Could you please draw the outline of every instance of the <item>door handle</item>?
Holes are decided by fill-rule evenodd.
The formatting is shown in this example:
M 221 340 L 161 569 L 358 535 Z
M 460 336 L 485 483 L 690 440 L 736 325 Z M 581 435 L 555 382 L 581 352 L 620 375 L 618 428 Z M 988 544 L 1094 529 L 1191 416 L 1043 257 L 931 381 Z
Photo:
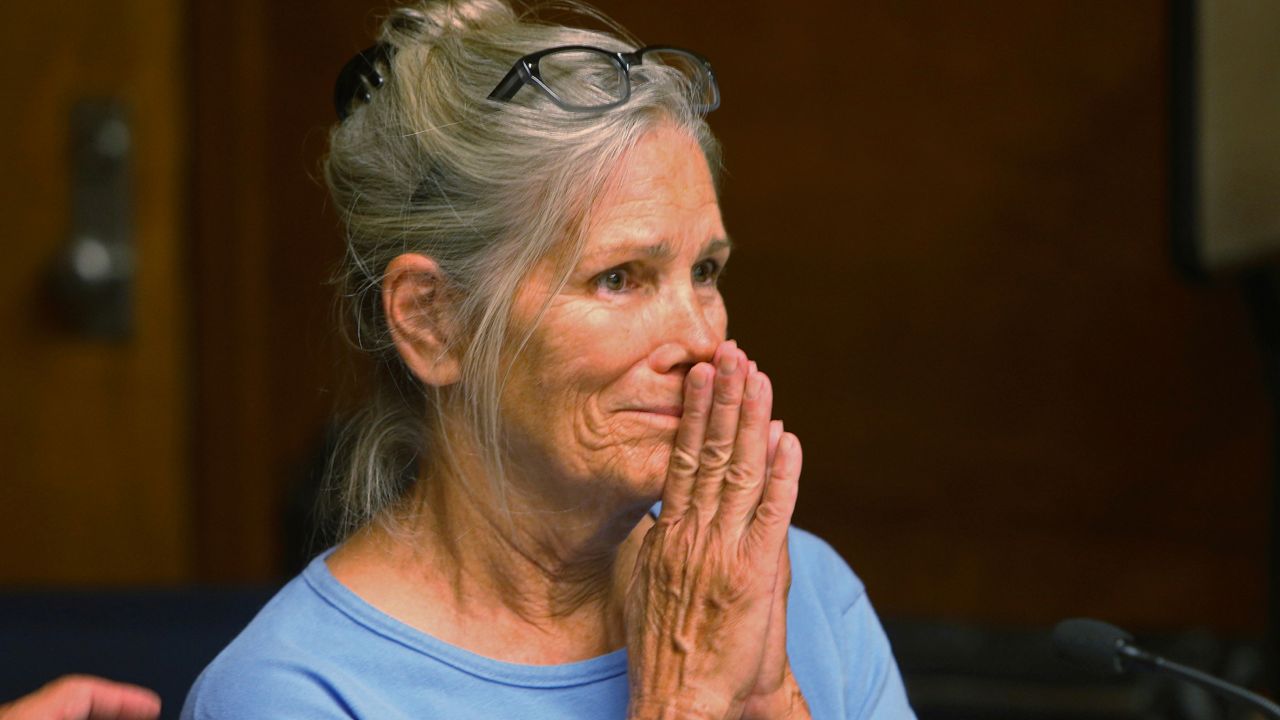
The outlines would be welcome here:
M 105 100 L 82 100 L 73 107 L 71 115 L 71 225 L 68 239 L 55 262 L 52 287 L 59 315 L 68 330 L 89 338 L 118 341 L 128 340 L 133 331 L 133 286 L 135 264 L 132 219 L 131 155 L 133 138 L 125 109 L 117 102 Z

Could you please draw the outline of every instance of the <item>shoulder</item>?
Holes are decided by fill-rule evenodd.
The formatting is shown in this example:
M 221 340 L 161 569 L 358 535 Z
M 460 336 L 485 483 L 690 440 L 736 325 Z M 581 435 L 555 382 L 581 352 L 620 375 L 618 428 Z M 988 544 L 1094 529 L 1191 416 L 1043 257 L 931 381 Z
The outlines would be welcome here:
M 833 613 L 842 614 L 865 596 L 866 591 L 863 583 L 837 551 L 825 541 L 808 531 L 793 527 L 789 531 L 788 541 L 792 568 L 792 590 L 815 593 Z
M 330 675 L 323 666 L 330 655 L 321 650 L 336 642 L 335 628 L 341 628 L 340 615 L 299 576 L 286 585 L 200 675 L 187 697 L 182 714 L 183 720 L 244 719 L 295 716 L 318 718 L 345 717 L 336 703 Z
M 264 657 L 253 658 L 249 661 L 227 660 L 225 653 L 202 673 L 192 688 L 183 707 L 182 720 L 251 720 L 258 718 L 303 717 L 323 719 L 348 717 L 334 701 L 334 694 L 322 674 L 307 671 L 280 658 Z

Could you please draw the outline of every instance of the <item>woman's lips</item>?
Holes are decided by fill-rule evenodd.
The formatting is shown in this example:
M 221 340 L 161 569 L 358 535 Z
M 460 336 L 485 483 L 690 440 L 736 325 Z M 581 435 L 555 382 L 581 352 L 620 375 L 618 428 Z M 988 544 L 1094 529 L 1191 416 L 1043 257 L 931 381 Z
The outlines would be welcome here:
M 626 408 L 625 411 L 679 418 L 682 416 L 682 407 L 677 405 L 670 406 L 653 406 Z

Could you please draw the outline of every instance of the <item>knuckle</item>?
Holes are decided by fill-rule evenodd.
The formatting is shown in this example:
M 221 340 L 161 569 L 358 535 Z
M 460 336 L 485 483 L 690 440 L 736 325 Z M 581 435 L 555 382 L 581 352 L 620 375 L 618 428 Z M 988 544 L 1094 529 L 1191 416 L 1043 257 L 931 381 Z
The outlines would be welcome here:
M 741 490 L 745 490 L 752 489 L 760 483 L 760 475 L 751 468 L 740 463 L 731 465 L 725 475 L 724 482 L 726 489 Z
M 726 566 L 715 582 L 715 595 L 731 603 L 746 594 L 755 583 L 756 577 L 743 565 L 737 563 Z
M 660 513 L 654 522 L 654 526 L 645 537 L 644 542 L 644 547 L 656 547 L 661 545 L 664 541 L 666 536 L 672 533 L 679 522 L 679 518 L 672 514 L 668 513 Z M 664 503 L 664 510 L 667 506 Z
M 785 522 L 789 522 L 790 512 L 784 510 L 778 503 L 772 502 L 763 502 L 756 508 L 755 515 L 756 519 L 767 524 L 776 524 Z
M 686 448 L 676 446 L 672 450 L 668 464 L 669 470 L 673 473 L 680 475 L 691 475 L 696 472 L 699 466 L 699 462 L 698 455 Z
M 728 467 L 732 457 L 732 444 L 720 442 L 708 442 L 703 446 L 700 456 L 701 465 L 704 469 L 714 472 L 722 472 Z

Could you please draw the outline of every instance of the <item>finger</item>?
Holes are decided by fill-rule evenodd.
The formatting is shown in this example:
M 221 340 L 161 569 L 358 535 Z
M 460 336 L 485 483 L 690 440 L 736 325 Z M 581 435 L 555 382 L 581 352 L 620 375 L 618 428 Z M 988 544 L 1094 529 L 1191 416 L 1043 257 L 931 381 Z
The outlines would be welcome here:
M 159 715 L 161 705 L 160 698 L 152 691 L 136 686 L 113 683 L 105 683 L 92 688 L 91 707 L 86 720 L 151 720 Z
M 768 378 L 764 373 L 757 372 L 746 380 L 732 460 L 724 478 L 718 517 L 742 529 L 750 522 L 765 486 L 772 402 L 772 388 Z
M 737 349 L 737 342 L 729 339 L 719 345 L 713 355 L 711 364 L 697 363 L 686 377 L 682 418 L 668 466 L 668 476 L 664 488 L 662 508 L 658 518 L 670 520 L 684 516 L 691 504 L 693 488 L 700 463 L 703 443 L 706 435 L 706 425 L 713 389 L 712 382 L 723 355 Z
M 802 463 L 802 452 L 797 436 L 785 431 L 779 440 L 777 454 L 764 488 L 762 497 L 755 511 L 750 528 L 750 536 L 755 546 L 764 548 L 775 547 L 785 540 L 798 493 L 798 486 Z
M 685 379 L 682 413 L 668 465 L 668 469 L 664 487 L 660 517 L 669 519 L 682 517 L 689 508 L 705 435 L 712 394 L 712 387 L 715 371 L 714 367 L 706 363 L 697 363 L 688 373 Z
M 720 359 L 724 353 L 737 349 L 738 345 L 736 340 L 726 340 L 717 347 L 712 359 L 712 364 L 718 366 Z
M 785 538 L 779 551 L 777 573 L 769 625 L 766 633 L 765 652 L 758 683 L 780 683 L 784 675 L 787 662 L 786 647 L 786 622 L 788 595 L 791 578 L 791 570 L 788 543 Z
M 774 420 L 770 422 L 769 433 L 769 439 L 767 457 L 767 466 L 772 467 L 775 461 L 777 446 L 784 429 L 783 420 Z
M 783 627 L 785 631 L 785 615 L 791 582 L 791 565 L 789 551 L 789 535 L 784 537 L 779 554 L 778 576 L 775 586 L 775 610 L 780 609 L 783 622 Z
M 151 720 L 158 717 L 161 705 L 159 696 L 146 688 L 114 682 L 91 676 L 65 676 L 13 704 L 4 715 L 5 720 L 51 719 L 58 720 Z
M 707 516 L 714 515 L 719 504 L 721 487 L 732 457 L 736 439 L 747 368 L 746 356 L 741 350 L 734 348 L 721 353 L 717 367 L 712 393 L 712 400 L 705 436 L 699 456 L 698 469 L 692 494 L 692 505 Z

